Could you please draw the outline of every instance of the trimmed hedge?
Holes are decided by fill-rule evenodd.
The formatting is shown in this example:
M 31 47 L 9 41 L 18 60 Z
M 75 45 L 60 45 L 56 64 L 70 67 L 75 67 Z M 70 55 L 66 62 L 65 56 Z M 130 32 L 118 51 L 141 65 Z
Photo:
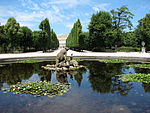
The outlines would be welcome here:
M 119 47 L 117 51 L 120 52 L 139 52 L 140 50 L 140 48 L 136 47 L 129 47 L 121 46 L 123 47 Z

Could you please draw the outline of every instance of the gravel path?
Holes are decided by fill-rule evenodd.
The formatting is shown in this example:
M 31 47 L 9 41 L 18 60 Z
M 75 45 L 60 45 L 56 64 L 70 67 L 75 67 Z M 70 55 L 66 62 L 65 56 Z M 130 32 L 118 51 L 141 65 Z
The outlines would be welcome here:
M 70 50 L 67 52 L 67 56 L 68 56 L 72 55 L 70 54 L 73 53 L 73 56 L 82 57 L 89 57 L 87 56 L 92 57 L 92 56 L 95 57 L 123 57 L 138 58 L 150 58 L 150 53 L 146 53 L 134 52 L 116 52 L 112 53 L 108 52 L 89 52 L 91 51 L 78 52 Z M 30 58 L 35 57 L 51 57 L 51 56 L 55 57 L 60 50 L 60 49 L 56 50 L 54 52 L 44 53 L 42 51 L 34 52 L 24 53 L 12 54 L 8 53 L 10 54 L 0 54 L 0 60 L 2 59 L 17 58 L 24 58 L 28 57 L 28 58 L 32 57 Z

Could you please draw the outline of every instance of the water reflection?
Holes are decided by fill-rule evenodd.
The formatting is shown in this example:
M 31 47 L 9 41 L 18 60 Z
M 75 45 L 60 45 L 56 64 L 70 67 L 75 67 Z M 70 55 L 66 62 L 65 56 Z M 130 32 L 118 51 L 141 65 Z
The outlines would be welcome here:
M 16 84 L 17 82 L 21 82 L 24 80 L 28 80 L 35 74 L 37 74 L 39 78 L 39 80 L 43 81 L 46 80 L 51 82 L 54 74 L 56 72 L 56 80 L 59 82 L 64 83 L 68 83 L 69 80 L 76 81 L 76 82 L 79 88 L 80 87 L 83 81 L 83 74 L 85 74 L 88 70 L 88 81 L 92 89 L 92 90 L 96 91 L 100 93 L 116 93 L 122 95 L 128 95 L 129 91 L 133 88 L 133 82 L 123 82 L 117 79 L 119 78 L 114 75 L 121 74 L 125 74 L 139 72 L 137 73 L 142 73 L 143 71 L 144 70 L 144 73 L 150 73 L 150 70 L 146 69 L 137 69 L 132 67 L 127 67 L 123 65 L 125 64 L 108 64 L 97 62 L 81 62 L 81 64 L 86 66 L 88 68 L 77 70 L 79 71 L 71 71 L 65 72 L 61 71 L 46 71 L 42 69 L 41 68 L 42 65 L 46 65 L 47 63 L 48 62 L 43 62 L 43 63 L 23 64 L 10 64 L 0 68 L 0 89 L 2 88 L 4 83 L 6 83 L 9 85 Z M 142 87 L 144 88 L 145 92 L 150 92 L 150 84 L 144 84 L 143 82 Z M 51 62 L 51 64 L 54 64 L 54 62 Z
M 31 81 L 42 80 L 40 81 L 46 80 L 52 82 L 59 82 L 66 83 L 71 82 L 72 86 L 71 90 L 65 94 L 60 96 L 59 95 L 54 98 L 50 99 L 44 96 L 35 98 L 31 95 L 27 95 L 21 96 L 11 94 L 13 93 L 8 93 L 4 94 L 0 90 L 0 110 L 5 113 L 9 112 L 14 113 L 24 113 L 31 112 L 38 113 L 57 112 L 63 113 L 72 112 L 79 112 L 83 113 L 84 112 L 88 113 L 99 112 L 107 113 L 126 112 L 147 112 L 150 107 L 149 105 L 150 101 L 150 84 L 147 84 L 135 82 L 123 82 L 119 80 L 115 75 L 120 74 L 137 73 L 135 72 L 142 73 L 149 73 L 150 70 L 140 69 L 135 69 L 131 67 L 127 67 L 123 64 L 106 64 L 98 62 L 80 62 L 81 65 L 85 65 L 87 67 L 81 70 L 75 71 L 64 72 L 58 71 L 46 71 L 40 68 L 43 65 L 49 64 L 53 64 L 56 62 L 41 62 L 43 63 L 25 64 L 10 64 L 4 67 L 0 67 L 0 87 L 1 89 L 6 82 L 9 85 L 14 84 L 20 81 L 24 83 L 26 80 Z

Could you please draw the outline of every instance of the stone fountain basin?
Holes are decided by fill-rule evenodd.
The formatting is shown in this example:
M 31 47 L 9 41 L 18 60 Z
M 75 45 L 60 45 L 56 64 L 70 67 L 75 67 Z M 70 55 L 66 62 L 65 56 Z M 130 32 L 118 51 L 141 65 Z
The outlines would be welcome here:
M 86 67 L 82 65 L 74 66 L 69 66 L 58 68 L 60 67 L 56 67 L 56 65 L 50 65 L 48 64 L 45 66 L 40 67 L 43 68 L 45 70 L 55 70 L 62 71 L 62 70 L 66 71 L 73 70 L 77 70 L 83 68 L 84 68 Z

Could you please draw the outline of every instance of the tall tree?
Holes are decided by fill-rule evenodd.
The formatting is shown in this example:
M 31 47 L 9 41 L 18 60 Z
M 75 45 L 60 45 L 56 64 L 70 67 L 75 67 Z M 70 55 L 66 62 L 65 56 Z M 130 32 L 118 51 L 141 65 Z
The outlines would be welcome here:
M 112 20 L 111 16 L 108 12 L 100 11 L 101 12 L 97 12 L 97 14 L 93 14 L 91 20 L 90 24 L 89 25 L 89 49 L 93 51 L 104 51 L 106 46 L 106 43 L 105 42 L 108 37 L 108 34 L 110 34 L 112 27 Z
M 8 39 L 4 33 L 4 26 L 0 26 L 0 51 L 3 52 L 3 51 L 6 52 L 6 49 L 8 44 L 6 43 L 8 43 Z
M 117 10 L 111 10 L 112 18 L 113 18 L 113 22 L 114 32 L 116 32 L 116 36 L 115 45 L 118 45 L 119 46 L 121 40 L 120 36 L 121 38 L 122 32 L 123 30 L 127 28 L 131 29 L 133 25 L 132 24 L 131 20 L 133 17 L 134 16 L 129 10 L 126 6 L 122 6 L 121 8 L 117 8 Z
M 79 40 L 80 36 L 80 35 L 82 32 L 82 26 L 79 18 L 75 24 L 74 22 L 73 29 L 72 27 L 71 31 L 68 36 L 66 42 L 66 46 L 72 48 L 76 49 L 80 49 L 79 41 L 80 39 Z
M 146 14 L 146 16 L 142 19 L 138 21 L 139 23 L 135 31 L 136 35 L 137 38 L 138 36 L 138 43 L 140 47 L 143 40 L 145 43 L 146 49 L 149 50 L 150 50 L 150 14 Z
M 4 28 L 5 29 L 5 33 L 9 39 L 10 43 L 9 41 L 11 49 L 14 49 L 19 48 L 21 37 L 23 36 L 22 29 L 20 27 L 19 23 L 17 23 L 15 18 L 11 17 L 12 18 L 9 18 Z
M 34 31 L 32 34 L 32 39 L 33 37 L 32 41 L 33 41 L 32 47 L 36 49 L 34 50 L 41 50 L 42 48 L 41 41 L 41 37 L 42 31 Z
M 48 47 L 48 46 L 52 46 L 48 44 L 52 44 L 48 41 L 51 41 L 50 36 L 51 36 L 50 33 L 50 26 L 48 18 L 47 18 L 41 22 L 39 26 L 39 27 L 42 31 L 41 37 L 42 35 L 41 43 L 43 48 L 43 52 L 47 52 L 46 51 Z
M 23 49 L 24 53 L 27 49 L 28 47 L 29 49 L 32 45 L 33 44 L 32 39 L 32 31 L 27 27 L 21 27 L 22 31 L 23 31 L 23 35 L 21 40 L 20 45 Z

